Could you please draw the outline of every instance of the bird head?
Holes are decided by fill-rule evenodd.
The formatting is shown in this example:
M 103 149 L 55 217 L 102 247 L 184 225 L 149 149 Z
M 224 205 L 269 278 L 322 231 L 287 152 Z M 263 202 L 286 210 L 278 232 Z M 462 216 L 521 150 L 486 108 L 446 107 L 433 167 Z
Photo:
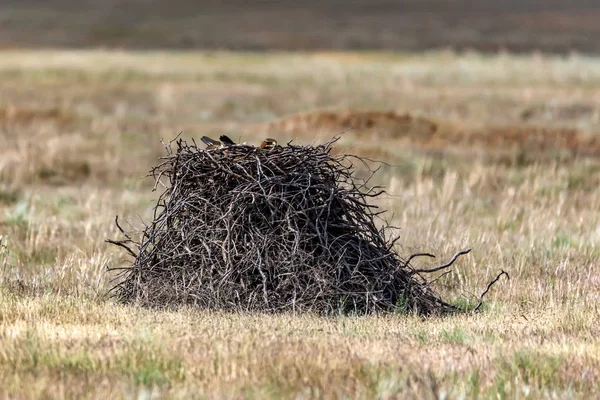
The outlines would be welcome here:
M 261 144 L 259 147 L 259 148 L 264 149 L 274 149 L 276 146 L 277 148 L 277 141 L 274 139 L 270 138 L 266 138 Z

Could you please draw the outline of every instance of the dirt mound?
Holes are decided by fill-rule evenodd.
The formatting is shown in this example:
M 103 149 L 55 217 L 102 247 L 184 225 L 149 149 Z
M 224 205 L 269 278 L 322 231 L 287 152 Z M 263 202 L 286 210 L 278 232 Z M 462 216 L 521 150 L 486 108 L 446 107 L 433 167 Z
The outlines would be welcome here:
M 327 136 L 343 132 L 363 138 L 370 136 L 377 139 L 386 138 L 394 139 L 407 138 L 417 138 L 421 140 L 425 140 L 435 134 L 439 128 L 436 122 L 423 118 L 413 116 L 407 113 L 401 114 L 393 111 L 351 110 L 343 110 L 339 111 L 317 111 L 292 115 L 268 123 L 255 126 L 248 129 L 263 135 L 272 135 L 284 133 L 290 136 L 297 135 L 306 135 L 306 131 L 317 133 Z
M 318 111 L 293 115 L 269 123 L 248 127 L 246 132 L 257 135 L 284 135 L 288 137 L 306 136 L 306 132 L 313 132 L 326 137 L 342 133 L 360 140 L 362 149 L 367 153 L 374 149 L 388 150 L 391 144 L 402 145 L 402 149 L 411 148 L 427 151 L 442 152 L 456 151 L 484 153 L 494 159 L 508 157 L 516 153 L 524 154 L 533 159 L 555 157 L 557 152 L 577 156 L 600 157 L 600 140 L 592 135 L 575 128 L 531 125 L 481 126 L 471 126 L 467 123 L 454 123 L 434 120 L 405 113 L 365 110 L 344 110 L 342 111 Z
M 11 124 L 30 124 L 37 121 L 51 121 L 62 124 L 69 122 L 74 118 L 63 110 L 58 108 L 43 108 L 35 109 L 19 107 L 8 105 L 10 106 L 0 108 L 0 124 L 10 123 Z
M 408 310 L 423 314 L 440 313 L 456 309 L 432 291 L 422 274 L 430 271 L 413 269 L 408 262 L 397 255 L 387 227 L 378 228 L 375 221 L 381 212 L 368 201 L 384 192 L 354 178 L 353 156 L 331 155 L 336 139 L 319 146 L 287 146 L 263 149 L 247 145 L 212 146 L 207 150 L 179 139 L 175 152 L 167 145 L 168 153 L 160 165 L 152 170 L 152 176 L 166 187 L 155 208 L 155 217 L 137 241 L 127 232 L 125 241 L 109 241 L 126 249 L 135 259 L 111 293 L 124 302 L 137 301 L 150 306 L 192 304 L 202 308 L 227 310 L 315 312 L 320 314 L 392 312 Z

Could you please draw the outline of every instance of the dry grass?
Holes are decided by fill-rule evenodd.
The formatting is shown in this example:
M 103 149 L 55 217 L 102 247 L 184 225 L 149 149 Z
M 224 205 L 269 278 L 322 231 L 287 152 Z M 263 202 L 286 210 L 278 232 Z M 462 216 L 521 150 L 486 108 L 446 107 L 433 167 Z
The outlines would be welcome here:
M 344 148 L 393 162 L 396 167 L 384 167 L 379 178 L 394 194 L 382 201 L 390 210 L 390 220 L 402 227 L 401 254 L 427 250 L 447 259 L 456 249 L 471 246 L 474 251 L 438 283 L 438 290 L 458 303 L 471 302 L 497 270 L 506 269 L 513 279 L 499 284 L 490 294 L 483 314 L 440 319 L 421 319 L 412 316 L 358 317 L 275 316 L 204 313 L 189 309 L 161 312 L 117 305 L 101 297 L 108 284 L 104 266 L 122 263 L 121 255 L 102 241 L 118 236 L 112 222 L 115 214 L 125 215 L 137 226 L 137 213 L 147 218 L 154 198 L 149 181 L 139 180 L 161 154 L 160 137 L 169 138 L 183 129 L 185 137 L 224 133 L 258 143 L 269 120 L 316 108 L 392 111 L 443 126 L 460 124 L 468 132 L 486 132 L 493 125 L 518 136 L 519 129 L 572 129 L 588 141 L 600 134 L 600 62 L 594 58 L 492 57 L 428 54 L 420 56 L 384 54 L 301 55 L 275 54 L 263 57 L 250 54 L 206 53 L 4 52 L 0 58 L 0 287 L 0 396 L 22 398 L 121 398 L 288 397 L 541 398 L 592 398 L 600 395 L 600 308 L 600 163 L 594 153 L 585 158 L 553 148 L 534 152 L 516 140 L 515 158 L 499 159 L 489 156 L 506 149 L 501 141 L 472 148 L 461 143 L 449 155 L 412 140 L 377 134 L 377 126 L 351 132 L 343 138 Z M 304 132 L 283 130 L 279 138 L 311 142 L 328 133 L 316 125 Z

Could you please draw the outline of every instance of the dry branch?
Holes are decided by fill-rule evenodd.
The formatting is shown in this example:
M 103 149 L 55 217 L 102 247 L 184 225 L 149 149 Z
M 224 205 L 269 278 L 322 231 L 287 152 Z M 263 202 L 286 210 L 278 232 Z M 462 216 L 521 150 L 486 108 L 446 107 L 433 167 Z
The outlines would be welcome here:
M 477 312 L 479 310 L 483 303 L 483 299 L 485 295 L 486 295 L 493 285 L 497 283 L 501 276 L 505 275 L 509 281 L 510 277 L 509 274 L 503 270 L 497 276 L 497 277 L 490 282 L 488 284 L 485 290 L 484 291 L 480 296 L 480 297 L 479 301 L 477 305 L 473 310 L 473 312 Z
M 420 273 L 431 273 L 436 272 L 449 267 L 452 266 L 459 256 L 467 254 L 471 251 L 470 247 L 469 249 L 463 250 L 458 252 L 446 263 L 433 268 L 425 269 L 414 269 L 410 272 L 413 274 Z M 409 260 L 415 256 L 421 256 L 436 257 L 428 253 L 417 253 L 419 254 L 412 255 Z

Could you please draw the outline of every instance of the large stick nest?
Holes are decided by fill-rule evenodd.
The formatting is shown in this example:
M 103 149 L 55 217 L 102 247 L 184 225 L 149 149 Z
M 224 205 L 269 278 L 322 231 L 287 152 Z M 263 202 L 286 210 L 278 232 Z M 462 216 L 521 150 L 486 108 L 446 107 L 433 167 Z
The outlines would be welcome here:
M 123 230 L 126 240 L 111 242 L 127 249 L 135 258 L 132 265 L 125 268 L 112 292 L 121 301 L 159 307 L 188 304 L 208 309 L 272 312 L 359 313 L 412 311 L 422 314 L 438 313 L 456 309 L 436 295 L 421 274 L 424 270 L 415 270 L 397 254 L 388 227 L 378 228 L 375 221 L 381 213 L 370 201 L 384 192 L 378 188 L 367 188 L 367 181 L 355 179 L 353 161 L 360 157 L 331 154 L 336 138 L 320 146 L 289 145 L 266 150 L 247 145 L 237 145 L 207 150 L 179 139 L 174 150 L 167 144 L 167 154 L 150 173 L 165 189 L 158 199 L 153 220 L 144 230 L 139 241 Z

